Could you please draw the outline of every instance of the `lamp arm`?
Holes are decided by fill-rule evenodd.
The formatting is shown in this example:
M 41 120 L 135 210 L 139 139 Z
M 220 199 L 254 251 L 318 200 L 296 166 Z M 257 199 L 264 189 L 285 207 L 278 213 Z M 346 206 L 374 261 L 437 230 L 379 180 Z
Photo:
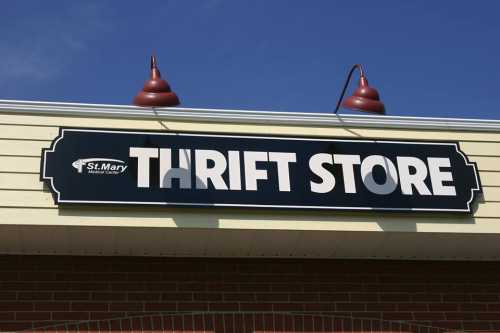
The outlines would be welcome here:
M 348 74 L 347 79 L 344 85 L 343 89 L 339 98 L 335 109 L 334 114 L 337 114 L 346 91 L 350 81 L 355 69 L 359 69 L 361 77 L 362 76 L 364 76 L 364 71 L 361 65 L 362 64 L 355 64 L 351 69 Z

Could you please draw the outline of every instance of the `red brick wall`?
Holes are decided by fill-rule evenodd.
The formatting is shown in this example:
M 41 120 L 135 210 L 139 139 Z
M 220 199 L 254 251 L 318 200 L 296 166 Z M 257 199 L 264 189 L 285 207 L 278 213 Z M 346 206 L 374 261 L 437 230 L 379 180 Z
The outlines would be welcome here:
M 105 257 L 39 256 L 0 256 L 0 331 L 10 331 L 77 321 L 124 317 L 148 313 L 188 311 L 280 312 L 320 314 L 341 318 L 369 318 L 374 323 L 401 321 L 438 327 L 471 330 L 500 330 L 500 263 L 460 262 L 440 262 L 353 260 L 237 259 L 204 259 Z

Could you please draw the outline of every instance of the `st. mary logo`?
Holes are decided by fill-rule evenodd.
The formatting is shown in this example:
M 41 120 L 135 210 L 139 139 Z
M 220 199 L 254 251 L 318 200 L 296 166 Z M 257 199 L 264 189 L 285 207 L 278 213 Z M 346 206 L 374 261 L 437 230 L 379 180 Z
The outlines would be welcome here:
M 84 173 L 85 170 L 89 174 L 105 174 L 109 175 L 120 174 L 124 172 L 128 167 L 124 161 L 116 159 L 104 158 L 87 158 L 85 159 L 79 159 L 73 162 L 72 165 L 77 171 L 79 174 Z

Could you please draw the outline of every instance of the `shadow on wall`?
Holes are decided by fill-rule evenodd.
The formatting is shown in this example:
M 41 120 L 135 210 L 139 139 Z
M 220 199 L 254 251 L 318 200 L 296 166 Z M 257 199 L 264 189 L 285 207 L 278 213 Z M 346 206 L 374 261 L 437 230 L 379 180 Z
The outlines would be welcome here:
M 61 205 L 58 210 L 58 216 L 73 216 L 83 218 L 95 218 L 105 222 L 106 218 L 123 218 L 123 224 L 127 225 L 127 221 L 148 221 L 148 227 L 157 222 L 159 226 L 164 226 L 169 219 L 178 227 L 185 228 L 200 228 L 219 229 L 221 220 L 241 221 L 254 225 L 254 229 L 260 229 L 259 223 L 264 223 L 267 230 L 270 223 L 277 222 L 282 226 L 283 222 L 287 222 L 287 229 L 295 229 L 302 230 L 305 224 L 317 224 L 310 229 L 321 229 L 321 224 L 327 224 L 330 228 L 332 223 L 377 223 L 383 231 L 416 231 L 416 225 L 429 223 L 436 224 L 475 224 L 476 220 L 471 214 L 441 213 L 436 213 L 360 212 L 342 212 L 308 211 L 276 209 L 225 208 L 221 207 L 205 208 L 207 207 L 192 208 L 137 206 L 117 206 L 109 207 L 84 205 L 86 206 L 75 205 L 67 206 Z M 479 202 L 475 202 L 474 209 L 476 209 Z

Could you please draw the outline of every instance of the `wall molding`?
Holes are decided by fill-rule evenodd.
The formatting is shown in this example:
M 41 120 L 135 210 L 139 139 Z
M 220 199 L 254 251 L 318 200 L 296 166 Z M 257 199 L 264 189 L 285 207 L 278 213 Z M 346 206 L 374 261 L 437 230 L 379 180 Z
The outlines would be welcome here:
M 64 116 L 93 117 L 128 119 L 159 119 L 167 121 L 183 121 L 229 123 L 250 124 L 286 125 L 301 126 L 394 128 L 438 130 L 450 130 L 481 131 L 500 132 L 500 120 L 420 117 L 366 115 L 336 115 L 332 113 L 317 113 L 295 112 L 267 111 L 235 110 L 188 108 L 148 108 L 125 105 L 118 105 L 48 102 L 9 100 L 0 100 L 0 114 L 18 114 Z

